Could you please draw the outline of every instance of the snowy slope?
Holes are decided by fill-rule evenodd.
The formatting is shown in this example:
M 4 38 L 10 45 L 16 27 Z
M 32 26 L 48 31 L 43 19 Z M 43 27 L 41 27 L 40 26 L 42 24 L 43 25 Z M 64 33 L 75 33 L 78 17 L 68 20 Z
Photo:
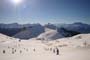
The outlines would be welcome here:
M 60 35 L 57 31 L 58 30 L 48 29 L 50 28 L 45 28 L 45 32 L 39 35 L 37 38 L 39 38 L 47 40 L 53 40 L 64 37 L 65 36 Z
M 51 46 L 60 46 L 73 47 L 77 47 L 75 48 L 80 47 L 85 47 L 84 43 L 85 44 L 87 45 L 85 46 L 90 46 L 90 34 L 81 34 L 71 37 L 58 39 L 54 41 L 50 41 L 48 45 L 51 44 Z
M 43 41 L 41 40 L 29 39 L 31 40 L 24 40 L 20 42 L 21 41 L 15 41 L 17 42 L 13 41 L 8 41 L 8 39 L 6 37 L 10 38 L 9 37 L 2 34 L 0 34 L 0 41 L 2 40 L 1 38 L 5 39 L 6 41 L 7 42 L 7 41 L 11 43 L 7 43 L 4 42 L 0 43 L 0 60 L 90 60 L 90 34 L 81 34 L 73 37 L 67 38 L 58 39 L 53 41 L 54 40 L 50 41 L 46 42 L 48 43 L 43 43 Z M 54 49 L 57 47 L 59 49 L 60 53 L 60 55 L 55 55 L 57 54 L 53 52 L 53 48 Z M 86 46 L 84 45 L 83 44 L 85 40 L 87 42 Z M 77 39 L 77 38 L 79 36 L 83 38 Z M 2 52 L 5 51 L 5 53 Z M 16 40 L 18 39 L 13 39 Z M 2 44 L 3 43 L 5 44 Z
M 11 41 L 15 39 L 15 38 L 10 37 L 2 34 L 0 32 L 0 42 Z

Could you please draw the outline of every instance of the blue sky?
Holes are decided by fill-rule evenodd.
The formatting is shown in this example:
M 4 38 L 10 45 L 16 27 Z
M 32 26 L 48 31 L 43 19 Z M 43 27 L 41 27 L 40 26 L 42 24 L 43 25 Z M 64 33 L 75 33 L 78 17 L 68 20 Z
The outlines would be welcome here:
M 21 0 L 24 1 L 23 3 L 17 6 L 14 5 L 16 4 L 11 3 L 11 0 L 0 0 L 0 23 L 17 23 L 15 22 L 23 24 L 30 23 L 39 23 L 43 24 L 48 23 L 70 23 L 79 22 L 90 23 L 90 0 Z

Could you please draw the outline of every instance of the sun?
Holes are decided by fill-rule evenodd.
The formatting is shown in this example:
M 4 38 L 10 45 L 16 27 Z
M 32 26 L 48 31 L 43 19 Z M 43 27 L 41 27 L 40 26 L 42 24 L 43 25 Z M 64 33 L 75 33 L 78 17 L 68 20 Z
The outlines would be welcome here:
M 11 0 L 11 1 L 13 4 L 18 5 L 22 3 L 24 1 L 22 0 Z

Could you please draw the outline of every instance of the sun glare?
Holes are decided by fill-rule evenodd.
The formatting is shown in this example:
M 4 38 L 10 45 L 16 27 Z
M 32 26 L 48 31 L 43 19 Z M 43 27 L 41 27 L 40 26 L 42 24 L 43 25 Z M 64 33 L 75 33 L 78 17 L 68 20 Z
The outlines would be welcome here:
M 18 5 L 22 3 L 24 1 L 22 0 L 11 0 L 11 1 L 13 4 Z

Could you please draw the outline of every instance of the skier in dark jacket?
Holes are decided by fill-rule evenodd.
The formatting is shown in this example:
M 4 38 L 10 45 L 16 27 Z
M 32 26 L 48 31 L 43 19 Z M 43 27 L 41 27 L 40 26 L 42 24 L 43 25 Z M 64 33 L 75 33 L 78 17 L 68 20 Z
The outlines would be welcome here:
M 59 55 L 59 50 L 60 49 L 56 48 L 56 55 Z

